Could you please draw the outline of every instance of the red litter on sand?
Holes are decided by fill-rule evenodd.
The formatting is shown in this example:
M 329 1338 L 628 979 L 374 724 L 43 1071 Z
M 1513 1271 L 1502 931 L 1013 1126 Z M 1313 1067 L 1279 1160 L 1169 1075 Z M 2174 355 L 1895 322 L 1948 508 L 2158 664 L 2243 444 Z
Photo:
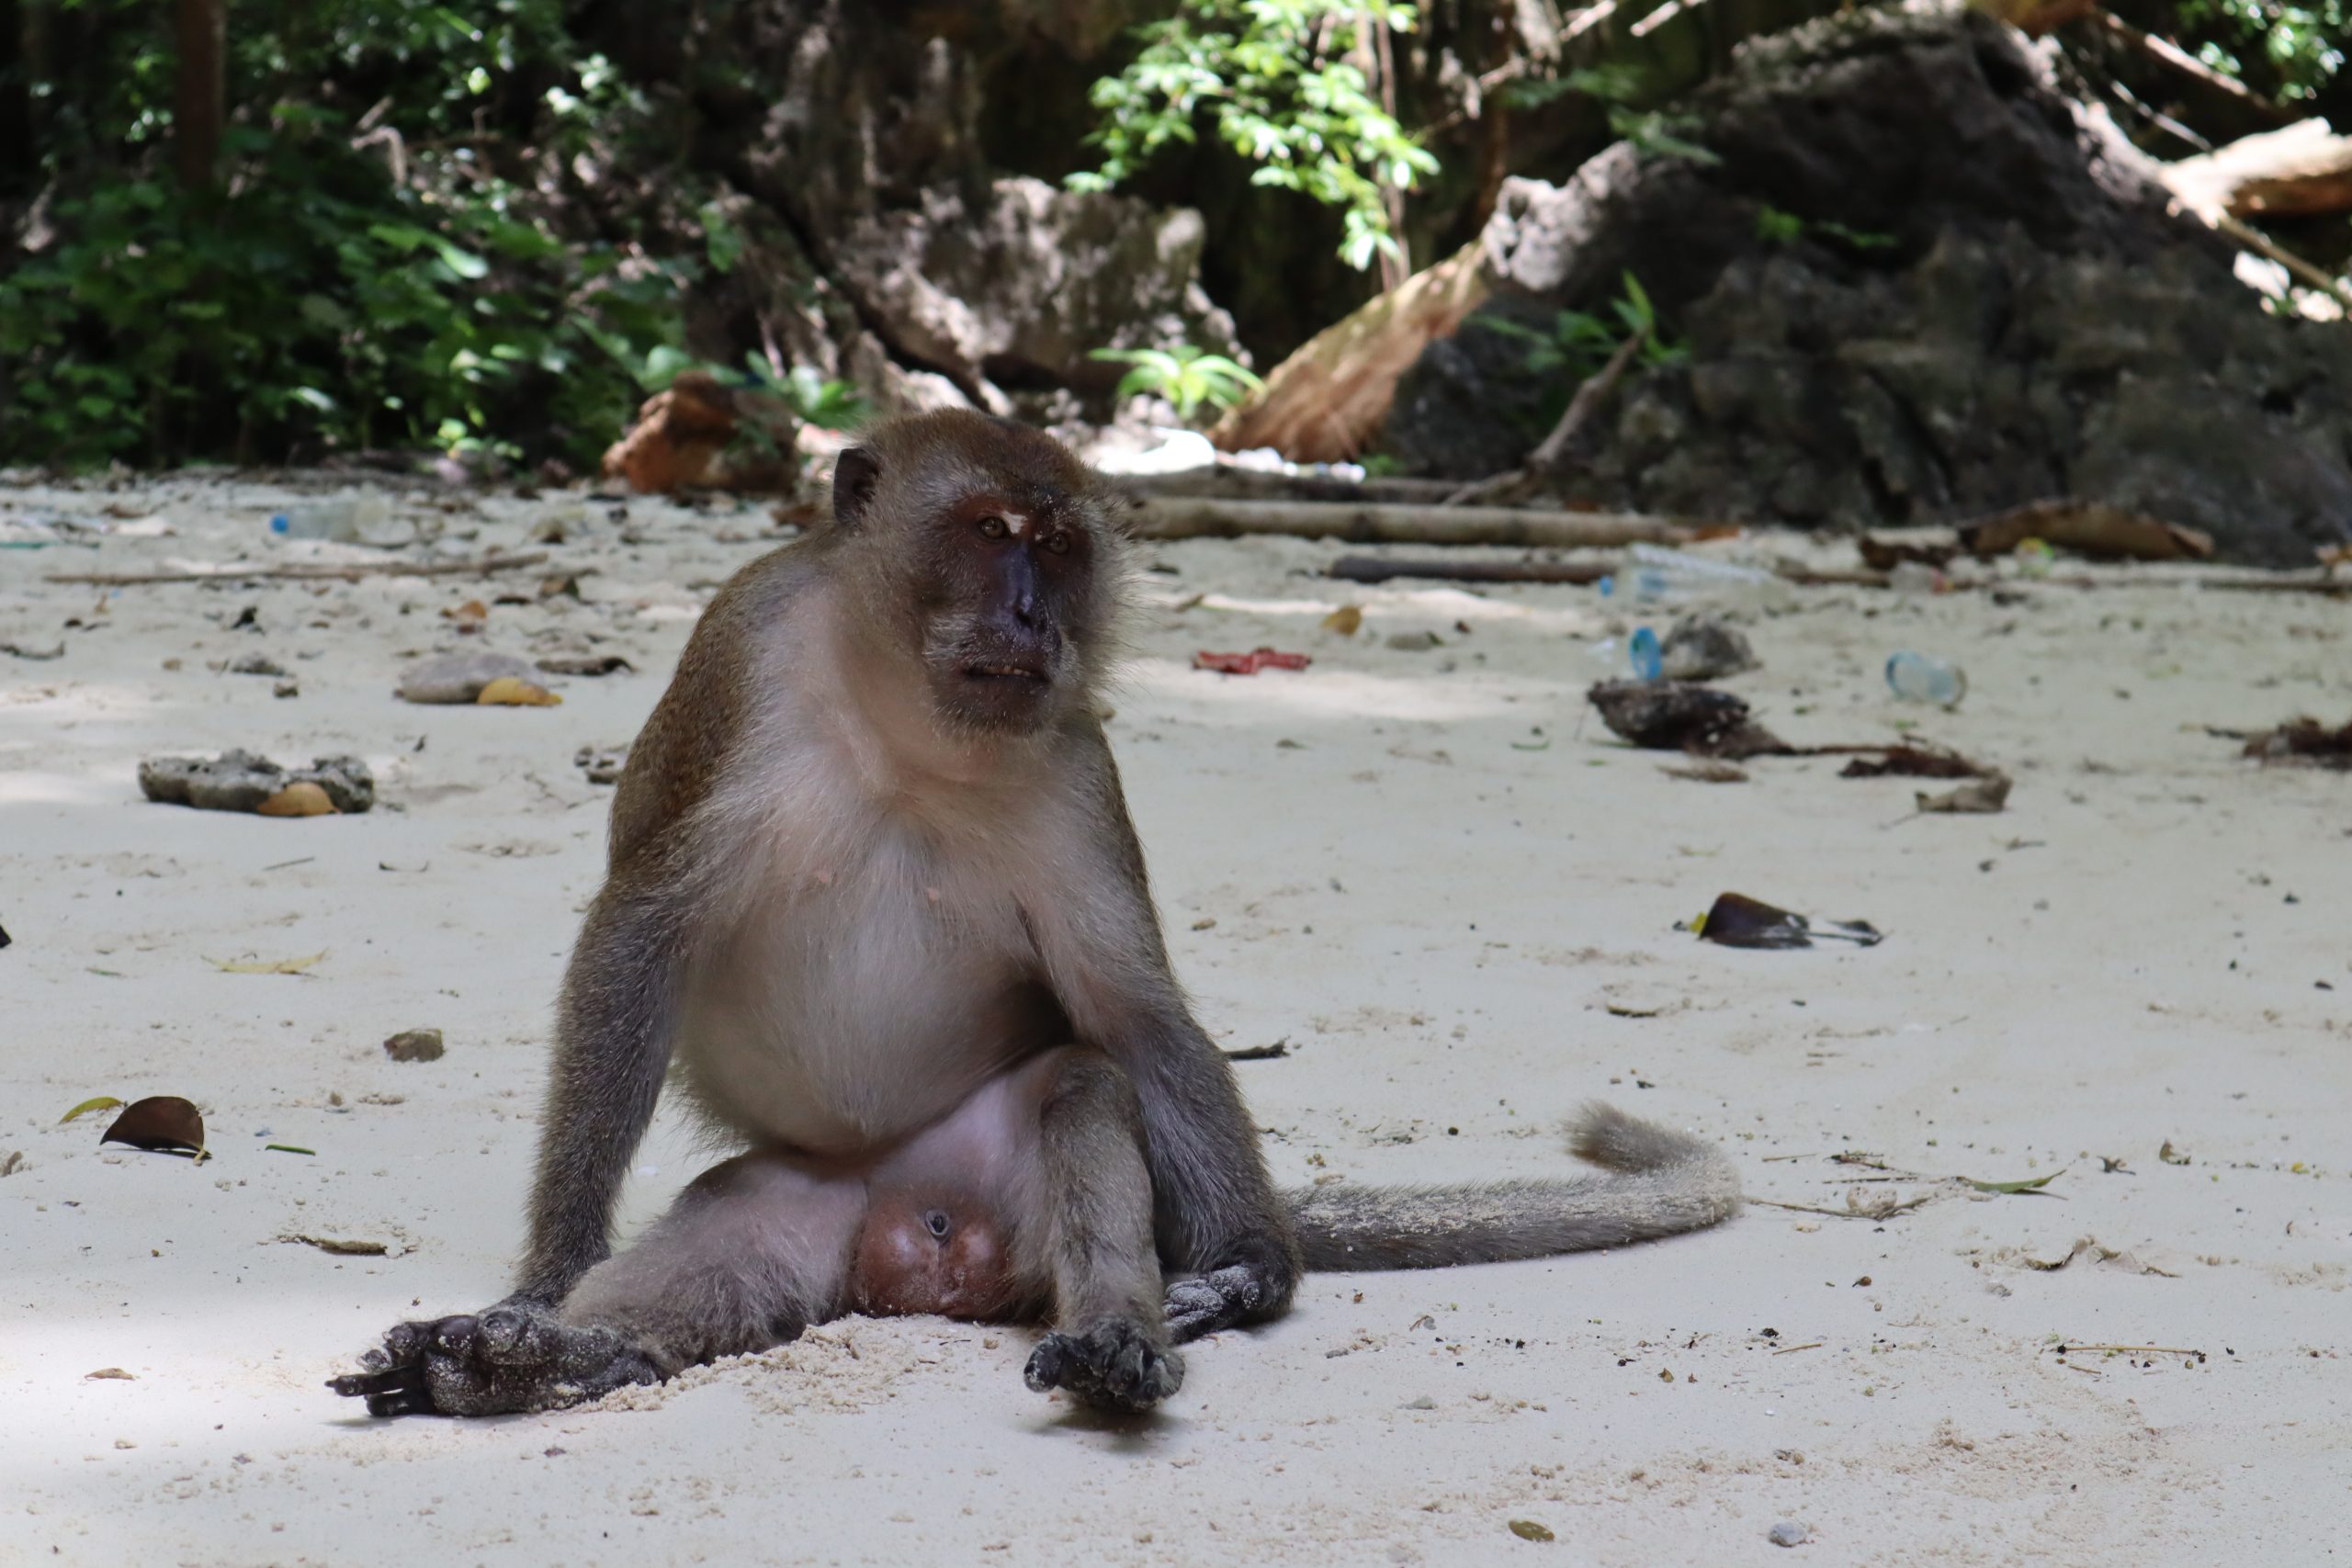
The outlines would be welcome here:
M 1273 668 L 1298 671 L 1306 669 L 1310 661 L 1309 656 L 1302 653 L 1283 652 L 1269 648 L 1261 647 L 1248 653 L 1221 653 L 1204 650 L 1195 653 L 1194 668 L 1236 675 L 1252 675 L 1263 669 Z

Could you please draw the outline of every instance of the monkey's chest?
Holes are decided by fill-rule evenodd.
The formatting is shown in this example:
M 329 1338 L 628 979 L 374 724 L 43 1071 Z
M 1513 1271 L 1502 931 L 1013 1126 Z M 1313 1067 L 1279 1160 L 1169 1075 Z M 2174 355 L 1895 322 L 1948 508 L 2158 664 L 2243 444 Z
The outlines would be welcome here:
M 707 1114 L 751 1138 L 819 1154 L 855 1156 L 885 1147 L 946 1113 L 1012 1061 L 1066 1041 L 1068 1026 L 1039 983 L 1017 908 L 938 858 L 901 849 L 824 874 L 803 875 L 756 907 L 728 936 L 707 947 L 688 974 L 678 1045 L 686 1084 Z

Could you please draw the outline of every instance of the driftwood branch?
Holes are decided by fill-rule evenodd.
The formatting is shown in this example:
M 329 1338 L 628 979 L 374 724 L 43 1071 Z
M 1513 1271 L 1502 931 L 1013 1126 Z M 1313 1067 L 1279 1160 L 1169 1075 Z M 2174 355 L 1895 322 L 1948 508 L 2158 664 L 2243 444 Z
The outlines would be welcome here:
M 1498 507 L 1453 507 L 1193 499 L 1148 499 L 1139 503 L 1132 527 L 1136 537 L 1158 539 L 1272 536 L 1427 545 L 1498 545 L 1544 547 L 1614 547 L 1639 542 L 1669 544 L 1684 542 L 1692 535 L 1690 525 L 1648 514 L 1534 511 Z
M 481 575 L 537 565 L 547 561 L 547 551 L 503 555 L 495 554 L 461 560 L 440 562 L 390 561 L 346 563 L 304 562 L 273 566 L 201 568 L 147 572 L 99 572 L 48 575 L 46 581 L 53 583 L 117 586 L 260 580 L 353 581 L 370 577 L 435 577 Z
M 2205 86 L 2231 97 L 2275 121 L 2290 118 L 2293 112 L 2251 90 L 2238 81 L 2209 66 L 2167 39 L 2152 35 L 2108 11 L 2098 12 L 2099 22 L 2118 38 L 2171 69 L 2196 79 Z
M 1343 556 L 1326 570 L 1328 577 L 1366 584 L 1376 584 L 1401 579 L 1421 579 L 1474 582 L 1515 582 L 1589 585 L 1619 570 L 1614 562 L 1496 561 Z
M 1614 389 L 1649 339 L 1646 329 L 1630 334 L 1601 369 L 1580 384 L 1555 427 L 1517 469 L 1466 485 L 1447 498 L 1446 505 L 1467 505 L 1541 482 L 1560 474 L 1569 446 Z

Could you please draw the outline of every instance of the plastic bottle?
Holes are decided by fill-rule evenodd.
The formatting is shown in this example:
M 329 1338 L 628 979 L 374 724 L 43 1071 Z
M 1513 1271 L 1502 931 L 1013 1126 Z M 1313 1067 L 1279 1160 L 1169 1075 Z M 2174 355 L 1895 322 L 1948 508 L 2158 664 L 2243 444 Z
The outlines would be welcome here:
M 1635 679 L 1647 682 L 1660 680 L 1662 672 L 1662 651 L 1659 637 L 1651 626 L 1645 625 L 1636 627 L 1628 639 L 1627 649 Z
M 1587 645 L 1587 656 L 1595 662 L 1599 679 L 1652 681 L 1662 677 L 1662 644 L 1654 629 L 1646 625 L 1636 626 L 1627 637 L 1604 637 Z
M 1772 571 L 1717 560 L 1651 544 L 1637 543 L 1628 547 L 1629 564 L 1621 576 L 1602 577 L 1597 585 L 1604 597 L 1624 597 L 1638 603 L 1694 599 L 1774 601 L 1785 596 L 1788 584 Z
M 1931 704 L 1948 708 L 1956 706 L 1965 695 L 1967 683 L 1964 672 L 1958 665 L 1905 649 L 1890 656 L 1885 667 L 1886 682 L 1895 696 L 1901 700 Z
M 391 521 L 389 502 L 381 493 L 362 491 L 345 493 L 290 507 L 269 519 L 270 531 L 280 537 L 315 539 L 344 543 L 371 542 L 384 536 Z

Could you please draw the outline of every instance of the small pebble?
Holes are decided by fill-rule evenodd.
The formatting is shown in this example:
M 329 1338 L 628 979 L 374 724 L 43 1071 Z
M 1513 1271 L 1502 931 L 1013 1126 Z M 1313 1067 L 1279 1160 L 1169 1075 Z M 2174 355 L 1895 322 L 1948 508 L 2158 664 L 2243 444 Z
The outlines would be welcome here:
M 1781 1521 L 1770 1526 L 1767 1538 L 1775 1545 L 1786 1548 L 1793 1547 L 1805 1543 L 1810 1538 L 1810 1531 L 1806 1527 L 1791 1521 Z
M 445 1054 L 444 1037 L 441 1030 L 429 1028 L 403 1031 L 387 1039 L 382 1045 L 388 1056 L 394 1061 L 407 1063 L 428 1062 L 441 1059 Z

